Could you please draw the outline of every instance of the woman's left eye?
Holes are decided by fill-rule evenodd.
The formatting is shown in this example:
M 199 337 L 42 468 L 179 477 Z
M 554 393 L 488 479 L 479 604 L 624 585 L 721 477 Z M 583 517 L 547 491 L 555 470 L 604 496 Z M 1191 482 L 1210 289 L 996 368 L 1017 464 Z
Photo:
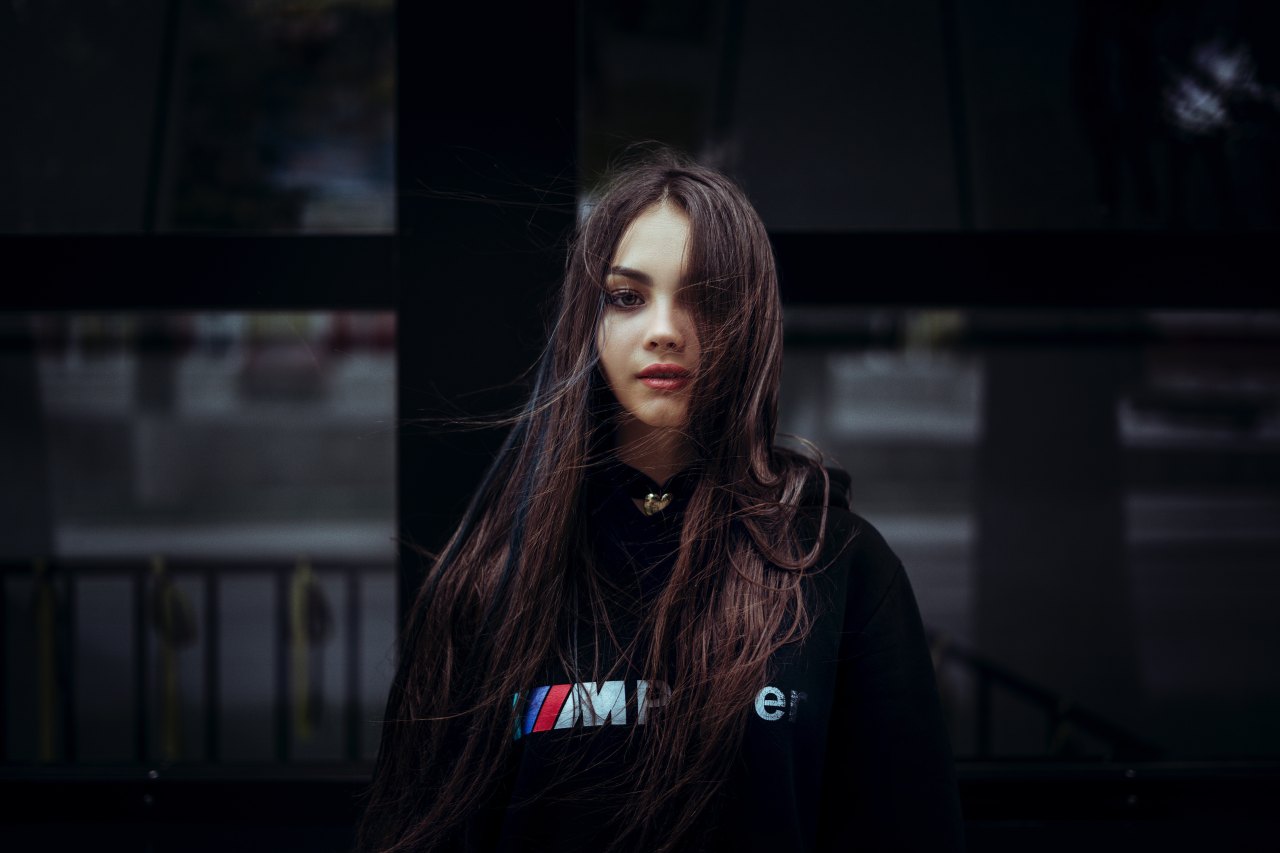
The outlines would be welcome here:
M 606 293 L 606 299 L 607 303 L 614 306 L 625 308 L 632 308 L 637 307 L 644 302 L 638 293 L 632 290 L 617 290 Z

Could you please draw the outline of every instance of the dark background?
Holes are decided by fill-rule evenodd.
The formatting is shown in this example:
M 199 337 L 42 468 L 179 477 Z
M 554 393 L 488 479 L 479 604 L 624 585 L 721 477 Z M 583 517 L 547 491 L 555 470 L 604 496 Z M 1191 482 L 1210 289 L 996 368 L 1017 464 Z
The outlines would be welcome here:
M 908 566 L 932 637 L 973 850 L 1151 847 L 1263 849 L 1280 774 L 1280 624 L 1271 615 L 1279 601 L 1280 317 L 1270 280 L 1280 195 L 1276 10 L 1265 2 L 1136 2 L 566 3 L 458 9 L 389 3 L 11 3 L 1 10 L 0 244 L 5 260 L 4 486 L 4 835 L 60 847 L 108 837 L 127 847 L 346 847 L 368 769 L 386 671 L 397 586 L 401 608 L 420 577 L 417 557 L 393 549 L 387 531 L 438 548 L 501 436 L 492 430 L 440 430 L 439 417 L 498 412 L 522 399 L 522 373 L 537 355 L 573 217 L 611 161 L 636 141 L 674 144 L 731 173 L 754 200 L 776 245 L 788 319 L 783 428 L 813 440 L 853 474 L 856 508 L 879 526 Z M 299 733 L 297 663 L 325 659 L 329 714 L 315 742 Z M 169 749 L 158 656 L 179 645 L 185 652 L 184 749 Z M 197 366 L 234 378 L 236 404 L 209 421 L 190 417 L 188 385 Z M 200 625 L 195 642 L 156 609 L 161 551 Z M 81 400 L 123 377 L 128 405 L 109 417 Z M 119 645 L 120 670 L 89 671 L 86 641 Z M 174 544 L 173 530 L 198 522 L 217 545 Z M 300 600 L 301 552 L 310 554 L 322 583 Z M 123 613 L 120 630 L 83 621 L 102 608 Z M 256 637 L 260 655 L 230 645 L 229 636 Z M 91 522 L 115 537 L 68 538 Z M 245 537 L 244 523 L 274 524 L 266 538 Z M 225 367 L 243 343 L 251 367 Z

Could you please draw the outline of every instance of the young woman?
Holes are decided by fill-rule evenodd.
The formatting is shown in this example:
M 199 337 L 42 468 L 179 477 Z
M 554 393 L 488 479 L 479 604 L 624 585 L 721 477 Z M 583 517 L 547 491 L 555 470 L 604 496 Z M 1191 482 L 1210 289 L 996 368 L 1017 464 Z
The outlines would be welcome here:
M 363 850 L 953 850 L 961 847 L 961 819 L 933 672 L 913 594 L 900 562 L 873 527 L 848 509 L 847 476 L 775 442 L 782 351 L 781 313 L 774 260 L 764 226 L 741 191 L 721 174 L 665 153 L 622 171 L 582 221 L 571 247 L 558 312 L 532 393 L 454 535 L 432 567 L 410 613 L 359 840 Z

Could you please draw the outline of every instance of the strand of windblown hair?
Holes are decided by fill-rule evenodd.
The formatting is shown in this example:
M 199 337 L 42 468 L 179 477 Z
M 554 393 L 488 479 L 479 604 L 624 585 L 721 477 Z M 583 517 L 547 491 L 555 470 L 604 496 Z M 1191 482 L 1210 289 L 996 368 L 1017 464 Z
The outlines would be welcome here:
M 506 600 L 506 592 L 523 556 L 528 517 L 538 478 L 530 471 L 522 473 L 522 480 L 517 487 L 519 496 L 509 538 L 509 545 L 503 567 L 480 622 L 479 636 L 486 637 L 500 603 Z M 543 412 L 540 417 L 535 414 L 540 407 L 551 366 L 551 358 L 544 358 L 539 367 L 534 388 L 525 412 L 525 430 L 536 417 L 538 423 L 533 442 L 533 452 L 523 454 L 526 459 L 542 459 L 546 448 L 551 419 Z M 553 462 L 558 460 L 559 448 L 552 448 L 556 456 Z
M 425 623 L 425 615 L 444 575 L 456 561 L 492 500 L 496 484 L 509 464 L 515 449 L 527 434 L 530 421 L 528 414 L 532 401 L 526 404 L 525 411 L 508 432 L 492 462 L 487 468 L 475 490 L 452 537 L 441 555 L 430 568 L 417 596 L 398 646 L 400 653 L 384 712 L 384 721 L 394 726 L 403 714 L 404 693 L 415 659 L 415 651 L 420 643 Z M 385 741 L 380 747 L 375 763 L 374 779 L 380 778 L 380 769 L 390 758 L 384 754 Z
M 523 418 L 512 427 L 492 462 L 487 469 L 472 497 L 455 533 L 444 552 L 430 572 L 419 594 L 420 601 L 424 605 L 431 601 L 442 575 L 452 564 L 467 542 L 492 494 L 492 486 L 507 463 L 515 446 L 528 430 L 528 420 Z
M 426 616 L 444 578 L 462 554 L 512 472 L 511 468 L 519 462 L 521 445 L 528 436 L 545 383 L 545 362 L 538 371 L 535 388 L 481 479 L 458 526 L 439 559 L 435 561 L 419 592 L 400 645 L 401 653 L 388 699 L 385 718 L 389 724 L 396 726 L 406 711 L 412 715 L 414 709 L 404 707 L 410 700 L 407 692 L 427 621 Z M 465 696 L 474 688 L 483 668 L 475 666 L 473 662 L 462 670 L 462 683 L 454 686 Z M 394 850 L 417 841 L 426 827 L 420 824 L 392 844 Z M 522 500 L 513 539 L 517 544 L 523 540 L 527 500 Z M 392 758 L 384 753 L 389 745 L 384 737 L 375 765 L 374 779 L 380 778 L 380 768 Z M 486 628 L 492 618 L 492 600 L 483 624 Z M 515 555 L 519 552 L 513 548 L 508 555 Z M 508 572 L 512 564 L 508 557 Z

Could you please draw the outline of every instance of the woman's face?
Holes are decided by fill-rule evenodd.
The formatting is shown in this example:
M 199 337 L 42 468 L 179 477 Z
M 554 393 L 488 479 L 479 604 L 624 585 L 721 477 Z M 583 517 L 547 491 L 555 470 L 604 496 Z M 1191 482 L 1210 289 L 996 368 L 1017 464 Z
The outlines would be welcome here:
M 686 301 L 687 251 L 691 228 L 687 215 L 672 203 L 652 206 L 632 221 L 620 240 L 605 281 L 606 302 L 597 340 L 603 372 L 623 412 L 619 427 L 630 433 L 666 428 L 682 428 L 687 425 L 689 390 L 700 352 L 693 314 Z

